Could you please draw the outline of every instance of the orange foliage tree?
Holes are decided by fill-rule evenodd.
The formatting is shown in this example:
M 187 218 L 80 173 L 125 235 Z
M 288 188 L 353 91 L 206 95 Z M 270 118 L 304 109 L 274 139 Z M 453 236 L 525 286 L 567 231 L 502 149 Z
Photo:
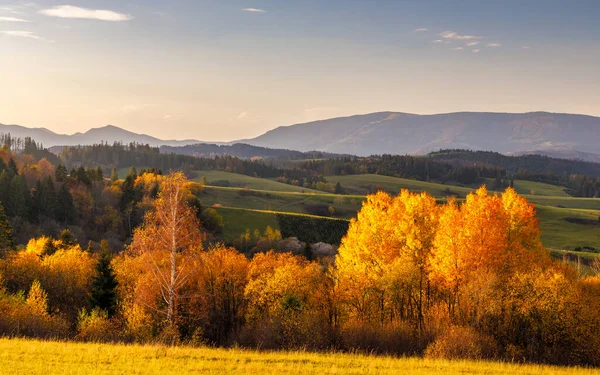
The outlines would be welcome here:
M 145 217 L 143 225 L 135 230 L 133 238 L 129 251 L 134 254 L 143 255 L 142 259 L 146 262 L 147 270 L 153 275 L 155 284 L 166 306 L 166 321 L 169 328 L 175 328 L 177 305 L 181 298 L 180 292 L 199 269 L 200 255 L 203 249 L 203 235 L 195 213 L 187 204 L 185 186 L 188 181 L 180 171 L 169 175 L 162 182 L 158 196 L 153 205 L 153 210 L 148 212 Z

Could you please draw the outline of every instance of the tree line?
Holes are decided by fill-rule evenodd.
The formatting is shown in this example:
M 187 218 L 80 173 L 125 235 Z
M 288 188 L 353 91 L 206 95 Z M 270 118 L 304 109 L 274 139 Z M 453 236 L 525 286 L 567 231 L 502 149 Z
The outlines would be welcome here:
M 502 195 L 488 193 L 484 188 L 468 195 L 460 207 L 454 200 L 440 205 L 427 193 L 415 194 L 403 190 L 396 198 L 381 192 L 368 197 L 357 217 L 351 223 L 336 256 L 328 254 L 312 259 L 268 247 L 279 235 L 270 232 L 261 249 L 248 256 L 221 244 L 205 245 L 205 232 L 188 198 L 191 186 L 181 172 L 165 176 L 144 174 L 149 183 L 144 187 L 156 192 L 130 244 L 112 258 L 103 250 L 82 250 L 67 233 L 56 239 L 44 237 L 31 240 L 23 249 L 10 249 L 1 259 L 0 332 L 10 336 L 59 337 L 88 341 L 156 342 L 222 346 L 236 345 L 267 349 L 346 350 L 450 358 L 487 358 L 560 364 L 600 366 L 600 341 L 596 333 L 600 327 L 600 276 L 584 277 L 565 264 L 551 259 L 541 242 L 534 207 L 509 188 Z

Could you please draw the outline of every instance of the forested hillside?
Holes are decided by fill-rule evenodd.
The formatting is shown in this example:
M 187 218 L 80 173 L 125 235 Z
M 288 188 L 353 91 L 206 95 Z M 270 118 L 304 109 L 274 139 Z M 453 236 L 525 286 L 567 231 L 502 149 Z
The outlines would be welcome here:
M 340 157 L 344 155 L 338 154 L 334 154 L 318 151 L 301 152 L 299 151 L 253 146 L 248 144 L 236 143 L 232 145 L 222 145 L 204 143 L 174 147 L 176 146 L 161 146 L 160 151 L 167 154 L 171 153 L 199 157 L 208 157 L 212 158 L 218 156 L 232 156 L 245 159 L 256 158 L 272 158 L 288 160 L 318 159 Z

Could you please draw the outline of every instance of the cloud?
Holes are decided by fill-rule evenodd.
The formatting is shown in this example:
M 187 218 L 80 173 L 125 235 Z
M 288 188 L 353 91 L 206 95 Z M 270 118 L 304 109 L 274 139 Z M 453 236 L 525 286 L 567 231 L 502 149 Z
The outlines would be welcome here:
M 165 114 L 167 115 L 164 115 L 163 119 L 166 120 L 170 119 L 172 116 L 169 114 Z
M 245 111 L 238 114 L 237 119 L 239 120 L 243 119 L 248 116 L 248 112 Z
M 475 53 L 479 53 L 480 51 L 480 49 L 473 49 L 472 52 Z
M 499 47 L 502 45 L 499 43 L 490 43 L 485 46 L 489 47 Z
M 521 49 L 530 49 L 530 47 L 528 46 L 521 46 Z
M 12 17 L 0 17 L 0 22 L 30 22 L 28 21 L 23 19 Z
M 468 46 L 474 46 L 479 44 L 479 42 L 475 41 L 473 42 L 469 42 L 465 44 Z
M 423 32 L 428 31 L 428 28 L 418 28 L 413 31 L 415 32 Z
M 133 17 L 129 15 L 109 10 L 96 10 L 67 5 L 61 5 L 46 9 L 41 10 L 38 12 L 47 16 L 63 18 L 84 19 L 89 19 L 114 22 L 131 20 Z
M 0 7 L 0 11 L 2 12 L 6 12 L 14 14 L 20 14 L 20 12 L 19 12 L 12 7 L 8 7 L 4 6 L 6 7 Z
M 254 8 L 244 8 L 240 10 L 247 12 L 260 13 L 266 13 L 266 11 L 262 9 Z
M 462 47 L 455 47 L 457 48 L 453 48 L 453 50 L 464 50 L 464 48 Z
M 43 41 L 49 42 L 50 43 L 54 43 L 54 41 L 43 38 L 39 36 L 33 32 L 29 31 L 0 31 L 0 35 L 1 34 L 9 36 L 25 38 Z
M 443 43 L 443 40 L 439 40 L 439 39 L 437 40 L 433 40 L 432 43 L 438 44 Z
M 482 36 L 466 35 L 462 35 L 458 33 L 451 31 L 445 31 L 439 34 L 442 38 L 447 39 L 467 40 L 478 39 L 482 39 L 483 37 Z

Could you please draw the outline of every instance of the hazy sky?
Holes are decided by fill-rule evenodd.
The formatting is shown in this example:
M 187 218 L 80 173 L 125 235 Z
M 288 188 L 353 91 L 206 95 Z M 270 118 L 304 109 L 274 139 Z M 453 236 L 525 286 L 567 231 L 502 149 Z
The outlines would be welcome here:
M 422 114 L 461 111 L 523 112 L 540 110 L 600 115 L 600 1 L 527 1 L 275 0 L 136 0 L 73 0 L 25 2 L 0 0 L 0 123 L 49 128 L 56 132 L 71 133 L 110 124 L 168 139 L 230 140 L 255 136 L 277 126 L 343 115 L 389 110 Z

